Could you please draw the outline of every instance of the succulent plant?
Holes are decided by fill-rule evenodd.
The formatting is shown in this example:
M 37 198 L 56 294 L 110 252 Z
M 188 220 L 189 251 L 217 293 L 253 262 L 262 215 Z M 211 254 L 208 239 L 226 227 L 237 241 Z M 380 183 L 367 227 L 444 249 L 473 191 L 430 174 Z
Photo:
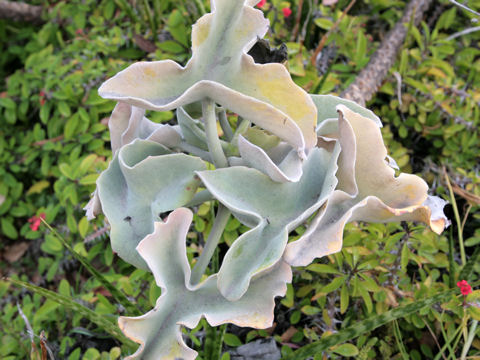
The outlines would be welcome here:
M 118 323 L 126 335 L 141 345 L 131 358 L 154 359 L 194 359 L 197 353 L 185 346 L 179 326 L 195 327 L 203 315 L 212 326 L 228 322 L 241 326 L 264 328 L 272 325 L 274 297 L 285 295 L 287 281 L 291 281 L 291 266 L 307 265 L 317 258 L 341 250 L 343 229 L 347 221 L 423 221 L 439 234 L 448 223 L 442 212 L 443 200 L 427 195 L 428 186 L 420 177 L 407 174 L 394 175 L 380 132 L 381 120 L 370 111 L 350 101 L 327 95 L 309 95 L 294 83 L 283 64 L 256 64 L 247 52 L 266 32 L 268 24 L 261 11 L 254 9 L 255 0 L 212 0 L 212 13 L 202 16 L 192 28 L 193 55 L 185 68 L 171 61 L 141 62 L 132 65 L 104 83 L 99 90 L 100 96 L 118 101 L 110 121 L 113 158 L 107 170 L 98 178 L 96 193 L 86 208 L 90 217 L 102 211 L 110 223 L 112 248 L 126 261 L 137 267 L 151 270 L 162 293 L 154 309 L 138 318 L 121 317 Z M 187 260 L 185 238 L 192 220 L 192 208 L 203 200 L 218 200 L 217 217 L 203 251 L 192 270 Z M 230 214 L 251 229 L 238 237 L 227 252 L 218 272 L 200 281 Z M 145 109 L 159 111 L 176 109 L 178 125 L 155 124 L 144 117 Z M 298 240 L 288 243 L 289 233 L 302 224 L 307 224 L 307 230 Z M 226 109 L 238 114 L 238 122 L 232 129 L 226 114 Z M 223 139 L 218 138 L 217 120 L 223 129 Z M 162 219 L 163 213 L 170 212 L 167 219 Z

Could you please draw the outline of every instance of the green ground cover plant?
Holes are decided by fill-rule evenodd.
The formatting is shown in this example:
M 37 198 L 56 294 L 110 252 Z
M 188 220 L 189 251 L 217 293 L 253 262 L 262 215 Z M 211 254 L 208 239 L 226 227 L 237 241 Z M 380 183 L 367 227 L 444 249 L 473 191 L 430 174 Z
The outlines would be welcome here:
M 1 71 L 3 80 L 0 84 L 0 155 L 1 275 L 0 357 L 8 359 L 42 357 L 42 349 L 50 350 L 54 358 L 83 359 L 115 359 L 135 353 L 136 346 L 116 327 L 117 316 L 137 316 L 153 308 L 160 293 L 151 272 L 131 266 L 111 250 L 108 238 L 114 236 L 114 222 L 106 223 L 102 216 L 89 223 L 83 210 L 100 174 L 106 170 L 114 152 L 123 145 L 108 128 L 115 102 L 101 98 L 96 91 L 103 82 L 135 61 L 173 59 L 184 66 L 190 57 L 191 24 L 211 10 L 209 2 L 136 1 L 36 2 L 45 8 L 43 25 L 0 20 Z M 182 330 L 188 346 L 198 352 L 201 359 L 228 359 L 237 347 L 264 338 L 273 338 L 286 359 L 354 357 L 367 360 L 382 357 L 422 359 L 478 356 L 478 290 L 464 296 L 455 284 L 466 279 L 475 290 L 478 286 L 479 256 L 478 121 L 479 86 L 478 33 L 456 35 L 479 17 L 446 1 L 436 5 L 418 28 L 410 23 L 406 41 L 383 86 L 367 105 L 383 122 L 382 134 L 390 154 L 402 172 L 416 173 L 428 181 L 432 192 L 451 202 L 446 211 L 453 224 L 441 236 L 413 223 L 370 224 L 360 222 L 346 225 L 342 251 L 321 258 L 306 266 L 293 268 L 293 283 L 287 285 L 285 297 L 276 301 L 274 325 L 267 329 L 239 328 L 231 325 L 212 328 L 203 318 L 191 331 Z M 346 15 L 342 15 L 349 2 L 327 5 L 312 1 L 269 1 L 258 6 L 271 23 L 267 36 L 273 45 L 287 44 L 287 65 L 295 83 L 312 94 L 341 93 L 365 66 L 385 33 L 401 16 L 403 3 L 386 3 L 371 0 L 356 4 Z M 217 206 L 211 201 L 196 205 L 191 227 L 186 231 L 188 260 L 193 266 L 213 228 Z M 216 273 L 234 240 L 250 229 L 233 216 L 226 221 L 226 227 L 207 273 Z M 180 121 L 181 114 L 169 110 L 162 112 L 147 111 L 146 116 L 158 126 L 168 126 Z M 309 60 L 322 35 L 330 29 L 329 37 L 314 66 Z M 199 114 L 193 107 L 183 114 L 183 124 L 195 130 L 197 125 L 187 114 Z M 291 240 L 301 239 L 307 230 L 302 226 L 296 228 Z M 232 112 L 225 118 L 234 125 Z M 471 3 L 471 8 L 478 11 L 480 4 Z

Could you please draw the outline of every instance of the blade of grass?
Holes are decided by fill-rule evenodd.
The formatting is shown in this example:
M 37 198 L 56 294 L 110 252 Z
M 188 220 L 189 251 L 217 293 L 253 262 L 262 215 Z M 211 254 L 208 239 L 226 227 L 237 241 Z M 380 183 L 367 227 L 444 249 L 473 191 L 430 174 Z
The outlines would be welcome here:
M 76 302 L 72 299 L 68 297 L 29 283 L 10 278 L 5 278 L 5 280 L 13 284 L 31 291 L 53 301 L 54 301 L 68 309 L 80 314 L 112 336 L 122 343 L 133 349 L 139 346 L 131 340 L 125 337 L 118 326 L 113 322 L 107 319 L 104 315 L 98 314 L 94 311 Z
M 462 221 L 461 221 L 453 190 L 450 181 L 449 177 L 445 168 L 443 170 L 447 186 L 449 191 L 452 207 L 453 209 L 456 222 L 457 223 L 458 237 L 460 252 L 462 262 L 462 266 L 466 264 L 466 258 L 464 244 L 463 240 L 462 225 Z
M 464 345 L 461 355 L 461 360 L 465 360 L 467 357 L 468 352 L 471 346 L 475 336 L 477 325 L 478 327 L 478 320 L 472 320 L 472 323 L 469 332 L 467 340 Z
M 389 322 L 409 315 L 417 312 L 438 302 L 442 302 L 447 300 L 459 290 L 457 289 L 451 289 L 422 300 L 419 300 L 410 304 L 404 305 L 388 311 L 382 314 L 368 318 L 336 333 L 325 337 L 320 340 L 303 347 L 284 359 L 285 360 L 302 360 L 326 350 L 331 347 L 351 340 L 369 331 L 371 331 Z M 477 286 L 480 282 L 479 281 L 471 286 Z
M 157 30 L 153 15 L 148 0 L 144 0 L 143 3 L 147 19 L 149 23 L 152 34 L 153 39 L 157 38 L 156 37 Z
M 425 325 L 428 329 L 437 346 L 440 352 L 442 349 L 438 340 L 437 337 L 428 323 L 425 319 L 422 318 L 422 320 Z M 443 355 L 444 360 L 447 360 L 447 358 Z M 444 323 L 441 323 L 441 327 L 443 324 Z
M 58 238 L 61 242 L 71 253 L 98 281 L 110 292 L 115 300 L 124 307 L 126 311 L 132 315 L 136 315 L 137 316 L 141 314 L 140 310 L 119 290 L 101 274 L 81 255 L 72 248 L 64 238 L 43 219 L 41 219 L 44 225 L 51 231 L 54 236 Z
M 124 11 L 125 11 L 134 23 L 138 23 L 141 21 L 135 13 L 135 11 L 131 5 L 125 0 L 114 0 L 118 7 L 119 7 Z
M 206 11 L 204 6 L 201 0 L 194 0 L 195 6 L 196 6 L 198 11 L 199 11 L 200 15 L 202 15 L 206 14 Z
M 449 247 L 448 255 L 449 265 L 449 287 L 452 288 L 455 286 L 455 276 L 456 272 L 455 265 L 457 265 L 454 259 L 454 246 L 453 231 L 453 227 L 451 227 L 449 233 L 448 239 L 449 239 L 448 243 Z
M 450 344 L 457 337 L 461 337 L 462 333 L 461 332 L 462 326 L 460 325 L 450 339 L 446 339 L 446 333 L 444 336 L 446 341 L 444 345 L 440 351 L 435 357 L 434 360 L 439 360 L 443 355 L 443 354 L 448 346 L 450 353 L 450 357 L 452 357 L 452 352 L 453 354 L 453 359 L 456 359 L 455 354 Z
M 401 334 L 397 320 L 395 320 L 393 321 L 394 329 L 394 334 L 397 344 L 398 347 L 402 357 L 404 360 L 408 360 L 409 358 L 409 356 L 407 352 L 403 343 L 403 339 Z

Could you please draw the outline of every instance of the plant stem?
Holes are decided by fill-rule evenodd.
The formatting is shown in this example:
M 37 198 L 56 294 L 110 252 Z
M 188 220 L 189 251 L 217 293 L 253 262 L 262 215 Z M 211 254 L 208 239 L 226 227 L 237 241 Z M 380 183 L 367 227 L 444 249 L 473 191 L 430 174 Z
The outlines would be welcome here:
M 214 200 L 214 198 L 209 191 L 205 189 L 198 192 L 197 192 L 189 203 L 184 206 L 189 207 L 191 207 L 199 205 L 207 201 Z
M 462 226 L 462 222 L 460 219 L 460 217 L 457 205 L 455 200 L 455 196 L 452 187 L 450 183 L 449 177 L 445 169 L 444 168 L 444 173 L 447 186 L 449 191 L 455 218 L 456 219 L 459 243 L 462 265 L 466 265 L 466 258 L 464 244 L 463 239 Z
M 234 133 L 231 143 L 235 145 L 238 143 L 238 137 L 242 134 L 248 129 L 250 125 L 250 121 L 247 120 L 239 117 L 237 124 L 237 127 Z
M 200 15 L 202 15 L 206 14 L 206 11 L 204 6 L 201 0 L 194 0 L 195 4 L 197 8 L 200 13 Z
M 220 109 L 219 114 L 219 121 L 222 129 L 226 138 L 229 143 L 233 138 L 233 133 L 227 118 L 225 109 Z
M 475 336 L 476 329 L 478 324 L 478 320 L 473 320 L 471 324 L 469 332 L 468 337 L 463 347 L 461 355 L 461 360 L 465 360 L 472 343 Z
M 212 161 L 211 158 L 210 153 L 201 149 L 198 148 L 190 144 L 185 141 L 183 141 L 177 146 L 180 150 L 185 151 L 195 156 L 199 156 L 202 160 L 210 162 Z
M 218 209 L 214 223 L 206 241 L 205 246 L 199 258 L 192 271 L 191 279 L 190 281 L 191 285 L 195 285 L 199 282 L 209 263 L 211 258 L 212 257 L 220 239 L 226 225 L 229 219 L 230 215 L 230 211 L 226 207 L 219 203 Z
M 208 147 L 213 163 L 216 168 L 222 168 L 228 166 L 228 162 L 221 145 L 217 130 L 217 124 L 215 110 L 215 104 L 212 99 L 207 99 L 202 101 L 202 111 L 205 128 L 207 139 L 207 143 Z

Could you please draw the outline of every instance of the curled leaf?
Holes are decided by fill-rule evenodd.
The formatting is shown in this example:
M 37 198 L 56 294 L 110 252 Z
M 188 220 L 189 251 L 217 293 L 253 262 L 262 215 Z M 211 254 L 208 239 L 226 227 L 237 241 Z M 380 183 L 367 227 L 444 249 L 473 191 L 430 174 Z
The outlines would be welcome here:
M 157 142 L 169 148 L 177 146 L 181 140 L 181 135 L 176 127 L 164 124 L 158 124 L 148 120 L 144 115 L 146 110 L 121 102 L 116 105 L 113 111 L 108 124 L 111 136 L 111 140 L 112 152 L 114 153 L 124 145 L 128 144 L 136 139 L 143 139 Z
M 126 261 L 137 267 L 146 269 L 146 264 L 134 249 L 145 236 L 153 231 L 153 224 L 163 212 L 170 211 L 189 202 L 195 193 L 200 182 L 193 171 L 205 170 L 205 163 L 198 158 L 181 154 L 171 154 L 170 150 L 159 144 L 151 141 L 137 139 L 133 142 L 120 148 L 115 155 L 107 170 L 102 173 L 97 181 L 97 190 L 103 211 L 111 226 L 110 238 L 113 250 Z
M 158 111 L 169 110 L 202 100 L 207 97 L 276 135 L 293 146 L 301 156 L 315 145 L 316 110 L 310 97 L 292 81 L 287 70 L 283 65 L 275 63 L 265 64 L 257 64 L 246 53 L 259 38 L 263 37 L 267 30 L 268 22 L 261 11 L 252 7 L 252 1 L 222 0 L 213 0 L 212 5 L 212 13 L 202 16 L 192 28 L 192 57 L 184 68 L 171 60 L 152 62 L 137 62 L 104 83 L 99 89 L 99 93 L 102 97 L 125 102 L 135 106 Z
M 339 169 L 337 173 L 339 180 L 338 188 L 328 200 L 325 210 L 318 214 L 302 237 L 296 241 L 288 244 L 284 257 L 288 263 L 295 266 L 308 265 L 314 258 L 324 256 L 341 250 L 344 225 L 349 221 L 387 222 L 404 220 L 425 222 L 437 233 L 441 233 L 448 222 L 441 210 L 444 204 L 442 200 L 427 195 L 428 185 L 418 176 L 403 173 L 396 177 L 395 172 L 385 161 L 387 154 L 378 124 L 342 105 L 337 105 L 339 116 L 337 133 L 329 136 L 337 136 L 342 148 L 339 160 Z M 321 133 L 323 127 L 318 129 Z
M 119 325 L 125 335 L 140 344 L 138 351 L 127 359 L 161 360 L 166 359 L 194 359 L 197 353 L 186 346 L 183 341 L 180 326 L 195 327 L 203 315 L 212 326 L 228 323 L 257 328 L 264 328 L 271 326 L 273 319 L 274 297 L 284 295 L 286 291 L 286 283 L 291 281 L 291 271 L 289 266 L 281 260 L 270 270 L 254 278 L 247 292 L 241 300 L 233 303 L 227 300 L 218 292 L 216 274 L 194 287 L 189 286 L 191 270 L 187 260 L 185 239 L 192 220 L 192 212 L 185 208 L 179 208 L 172 212 L 165 223 L 156 222 L 153 233 L 145 237 L 136 249 L 148 265 L 154 275 L 157 285 L 162 288 L 162 294 L 158 300 L 154 309 L 141 317 L 119 317 Z
M 321 207 L 332 193 L 337 182 L 334 174 L 337 168 L 336 163 L 339 147 L 331 153 L 324 149 L 314 148 L 303 165 L 303 174 L 299 181 L 281 183 L 272 181 L 269 177 L 255 169 L 240 166 L 200 172 L 198 174 L 209 191 L 235 215 L 243 224 L 254 228 L 239 237 L 233 244 L 225 256 L 218 277 L 218 287 L 223 296 L 232 301 L 239 300 L 247 290 L 251 277 L 274 265 L 283 254 L 288 238 L 288 233 Z
M 250 142 L 242 136 L 238 137 L 238 148 L 242 159 L 229 158 L 229 163 L 234 166 L 244 165 L 258 170 L 269 176 L 273 181 L 280 182 L 295 182 L 299 180 L 302 174 L 302 160 L 294 149 L 283 141 L 276 146 L 266 151 L 262 148 Z

